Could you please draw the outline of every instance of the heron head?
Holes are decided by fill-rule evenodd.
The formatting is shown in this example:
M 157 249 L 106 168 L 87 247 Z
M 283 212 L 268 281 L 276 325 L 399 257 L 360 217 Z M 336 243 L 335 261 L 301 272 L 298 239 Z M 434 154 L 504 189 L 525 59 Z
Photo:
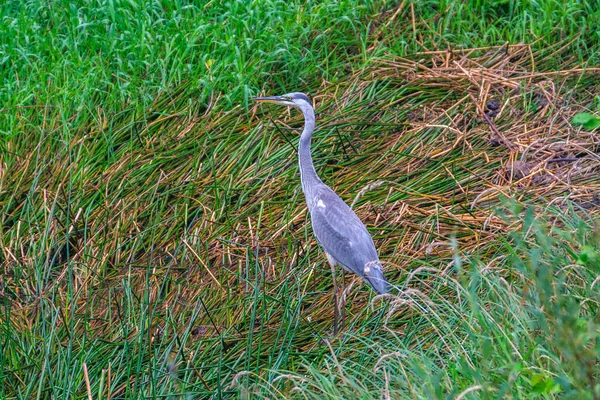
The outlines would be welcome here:
M 273 103 L 285 106 L 295 107 L 303 109 L 308 105 L 312 109 L 312 104 L 308 97 L 303 93 L 298 92 L 294 92 L 279 96 L 257 97 L 251 99 L 257 102 L 264 102 Z

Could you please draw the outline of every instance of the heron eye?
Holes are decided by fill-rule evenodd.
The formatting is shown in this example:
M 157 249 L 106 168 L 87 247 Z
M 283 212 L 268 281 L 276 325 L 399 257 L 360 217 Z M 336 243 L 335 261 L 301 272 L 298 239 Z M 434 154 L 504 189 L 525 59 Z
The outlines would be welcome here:
M 290 96 L 283 96 L 283 99 L 287 101 L 291 101 L 292 100 Z

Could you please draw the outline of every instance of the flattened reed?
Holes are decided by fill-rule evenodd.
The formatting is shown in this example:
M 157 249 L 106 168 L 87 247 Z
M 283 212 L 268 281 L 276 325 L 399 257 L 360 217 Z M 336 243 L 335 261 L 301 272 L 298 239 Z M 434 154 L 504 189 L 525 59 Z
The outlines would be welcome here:
M 54 340 L 40 347 L 47 352 L 95 348 L 86 364 L 91 376 L 103 376 L 109 395 L 116 396 L 151 381 L 159 387 L 178 375 L 180 382 L 199 382 L 208 393 L 234 392 L 256 380 L 266 382 L 275 395 L 295 387 L 291 382 L 338 358 L 359 356 L 376 333 L 390 340 L 401 336 L 407 350 L 414 346 L 439 358 L 454 356 L 462 339 L 452 335 L 451 315 L 460 318 L 465 294 L 462 284 L 451 275 L 459 259 L 474 253 L 492 268 L 502 265 L 498 245 L 523 222 L 500 217 L 504 196 L 535 207 L 536 212 L 579 206 L 579 214 L 599 215 L 599 135 L 570 125 L 570 118 L 589 104 L 572 90 L 595 92 L 599 86 L 597 70 L 580 68 L 546 72 L 536 70 L 539 59 L 553 56 L 546 51 L 536 53 L 526 44 L 470 50 L 428 52 L 408 58 L 380 58 L 338 85 L 325 85 L 314 97 L 319 115 L 313 146 L 317 171 L 355 210 L 371 231 L 391 282 L 401 290 L 388 310 L 355 280 L 347 289 L 349 335 L 330 346 L 324 344 L 332 325 L 331 278 L 310 231 L 297 171 L 296 145 L 301 119 L 296 112 L 237 107 L 224 113 L 189 100 L 183 87 L 164 91 L 144 114 L 132 109 L 108 116 L 98 107 L 94 122 L 69 132 L 72 116 L 48 119 L 37 129 L 29 129 L 29 141 L 10 140 L 2 167 L 2 297 L 8 299 L 11 329 L 24 336 L 21 349 L 23 358 L 39 345 L 34 336 L 53 331 Z M 355 390 L 367 390 L 378 382 L 357 382 Z M 421 317 L 428 321 L 417 333 L 413 329 Z M 507 271 L 504 279 L 518 279 L 518 272 Z M 281 368 L 295 372 L 287 377 L 274 372 Z M 29 373 L 13 370 L 13 381 Z M 475 365 L 465 349 L 467 365 Z

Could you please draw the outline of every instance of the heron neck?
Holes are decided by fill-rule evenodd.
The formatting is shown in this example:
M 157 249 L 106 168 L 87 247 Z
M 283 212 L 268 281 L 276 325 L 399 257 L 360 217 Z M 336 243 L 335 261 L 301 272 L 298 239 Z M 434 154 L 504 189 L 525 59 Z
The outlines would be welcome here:
M 304 193 L 308 198 L 310 188 L 314 187 L 322 182 L 318 176 L 314 167 L 311 154 L 311 140 L 315 126 L 315 119 L 314 112 L 311 108 L 306 110 L 302 110 L 305 118 L 305 126 L 300 138 L 299 147 L 299 160 L 301 177 L 301 181 Z

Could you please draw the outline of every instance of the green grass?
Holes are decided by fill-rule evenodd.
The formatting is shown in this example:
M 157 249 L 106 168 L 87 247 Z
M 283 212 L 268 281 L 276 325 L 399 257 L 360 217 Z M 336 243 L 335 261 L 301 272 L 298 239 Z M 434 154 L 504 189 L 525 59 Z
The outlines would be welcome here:
M 416 276 L 401 297 L 395 299 L 387 316 L 387 325 L 374 336 L 370 329 L 358 329 L 341 340 L 340 347 L 326 359 L 320 370 L 308 362 L 303 370 L 282 375 L 282 380 L 289 381 L 299 389 L 297 397 L 320 398 L 348 398 L 358 393 L 395 398 L 453 398 L 472 391 L 471 398 L 528 397 L 594 398 L 592 393 L 597 389 L 597 310 L 598 292 L 591 287 L 598 273 L 598 252 L 594 251 L 594 261 L 581 261 L 581 252 L 577 264 L 564 268 L 575 261 L 559 238 L 587 244 L 598 243 L 597 230 L 592 235 L 589 224 L 570 213 L 560 222 L 576 225 L 550 233 L 544 230 L 544 221 L 535 220 L 530 212 L 526 217 L 527 225 L 510 237 L 514 242 L 494 243 L 502 253 L 511 255 L 499 261 L 485 263 L 467 258 L 457 253 L 453 270 L 430 269 Z M 398 327 L 390 321 L 405 319 Z M 257 382 L 258 392 L 264 388 L 263 382 Z
M 3 2 L 0 29 L 0 202 L 1 398 L 414 398 L 600 398 L 598 345 L 600 164 L 597 134 L 570 124 L 573 114 L 598 111 L 599 72 L 585 70 L 599 65 L 600 41 L 596 27 L 600 12 L 593 1 L 399 2 L 215 2 L 55 1 Z M 347 330 L 332 339 L 332 278 L 312 233 L 299 183 L 296 152 L 300 115 L 278 108 L 250 104 L 251 95 L 307 91 L 316 99 L 319 124 L 312 146 L 318 173 L 350 204 L 360 192 L 354 208 L 372 233 L 390 280 L 398 290 L 389 298 L 375 298 L 368 288 L 347 275 Z M 493 98 L 502 108 L 489 125 L 481 113 Z

